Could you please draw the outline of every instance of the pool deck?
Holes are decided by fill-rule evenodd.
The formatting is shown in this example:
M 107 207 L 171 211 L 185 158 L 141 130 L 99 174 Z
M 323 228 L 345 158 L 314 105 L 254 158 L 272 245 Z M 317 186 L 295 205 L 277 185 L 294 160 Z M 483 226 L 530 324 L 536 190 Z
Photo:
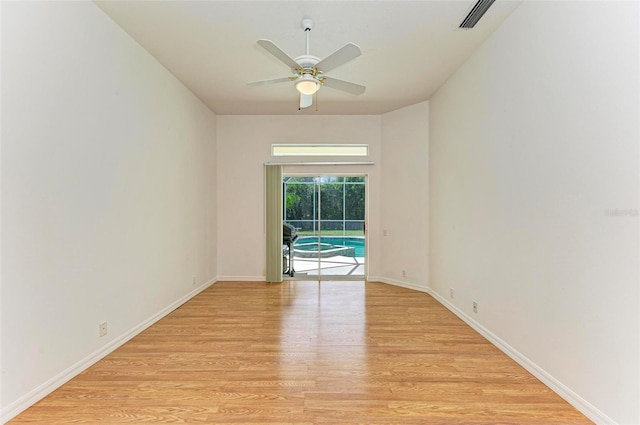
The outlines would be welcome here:
M 312 276 L 364 276 L 365 270 L 365 259 L 361 257 L 335 256 L 321 259 L 321 267 L 318 271 L 318 258 L 305 258 L 294 256 L 294 262 L 295 277 Z

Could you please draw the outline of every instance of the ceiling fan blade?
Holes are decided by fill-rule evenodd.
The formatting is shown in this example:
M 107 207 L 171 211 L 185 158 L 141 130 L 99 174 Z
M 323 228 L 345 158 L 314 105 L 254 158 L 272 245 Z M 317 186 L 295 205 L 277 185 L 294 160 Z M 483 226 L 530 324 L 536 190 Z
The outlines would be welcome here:
M 325 73 L 361 55 L 361 51 L 359 47 L 353 43 L 349 43 L 347 44 L 316 64 L 316 68 L 324 73 Z
M 281 78 L 271 79 L 269 80 L 255 81 L 247 83 L 247 85 L 254 86 L 258 86 L 274 84 L 284 82 L 289 82 L 293 80 L 289 77 L 283 77 Z
M 279 48 L 276 44 L 269 40 L 265 39 L 260 39 L 257 43 L 266 50 L 286 65 L 292 69 L 299 68 L 299 65 L 292 58 Z
M 300 109 L 306 108 L 311 106 L 313 102 L 313 95 L 308 95 L 300 93 Z
M 355 95 L 360 95 L 365 92 L 366 88 L 365 86 L 360 85 L 342 80 L 330 77 L 324 77 L 323 85 L 328 87 L 346 92 Z

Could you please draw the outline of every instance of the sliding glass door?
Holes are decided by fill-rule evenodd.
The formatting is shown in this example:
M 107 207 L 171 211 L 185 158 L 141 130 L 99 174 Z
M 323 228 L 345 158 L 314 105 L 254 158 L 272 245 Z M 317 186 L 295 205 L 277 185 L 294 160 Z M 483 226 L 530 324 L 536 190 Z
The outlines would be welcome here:
M 296 277 L 331 278 L 363 278 L 365 274 L 366 244 L 365 224 L 366 210 L 365 196 L 366 192 L 366 176 L 326 176 L 304 177 L 286 176 L 283 180 L 283 221 L 296 228 L 299 237 L 291 248 L 291 258 Z

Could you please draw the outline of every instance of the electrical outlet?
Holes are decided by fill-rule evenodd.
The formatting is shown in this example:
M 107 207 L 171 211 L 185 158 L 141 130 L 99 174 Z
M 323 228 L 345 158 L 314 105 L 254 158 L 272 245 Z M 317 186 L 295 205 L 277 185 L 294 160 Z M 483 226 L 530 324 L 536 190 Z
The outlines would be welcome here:
M 388 233 L 387 229 L 384 229 L 383 232 L 383 236 L 387 236 L 388 234 Z
M 192 280 L 192 286 L 196 286 L 196 277 L 194 276 Z
M 102 337 L 106 336 L 108 332 L 107 323 L 106 321 L 99 324 L 99 336 Z
M 473 304 L 473 312 L 477 314 L 478 312 L 478 306 L 477 302 L 474 301 Z
M 450 288 L 450 298 L 452 298 L 453 300 L 454 296 L 454 289 L 452 288 Z
M 402 277 L 406 277 L 406 270 L 402 270 Z

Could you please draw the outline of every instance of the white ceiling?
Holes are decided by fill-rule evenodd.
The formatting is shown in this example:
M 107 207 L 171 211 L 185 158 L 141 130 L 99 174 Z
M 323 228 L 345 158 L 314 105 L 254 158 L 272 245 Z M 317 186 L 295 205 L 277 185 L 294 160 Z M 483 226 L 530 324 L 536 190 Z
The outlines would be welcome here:
M 148 51 L 217 114 L 380 114 L 429 99 L 446 80 L 523 0 L 497 0 L 473 30 L 462 30 L 457 27 L 477 0 L 424 0 L 402 1 L 395 0 L 323 1 L 314 0 L 288 1 L 96 1 L 97 5 Z M 246 82 L 289 76 L 290 70 L 255 43 L 262 38 L 270 39 L 293 58 L 305 53 L 305 35 L 299 23 L 306 17 L 313 19 L 315 25 L 310 35 L 310 53 L 322 59 L 349 42 L 360 45 L 361 56 L 327 74 L 333 77 L 364 85 L 368 88 L 363 95 L 355 96 L 324 87 L 318 92 L 317 105 L 298 112 L 298 96 L 293 84 L 288 82 L 268 86 L 248 87 Z

